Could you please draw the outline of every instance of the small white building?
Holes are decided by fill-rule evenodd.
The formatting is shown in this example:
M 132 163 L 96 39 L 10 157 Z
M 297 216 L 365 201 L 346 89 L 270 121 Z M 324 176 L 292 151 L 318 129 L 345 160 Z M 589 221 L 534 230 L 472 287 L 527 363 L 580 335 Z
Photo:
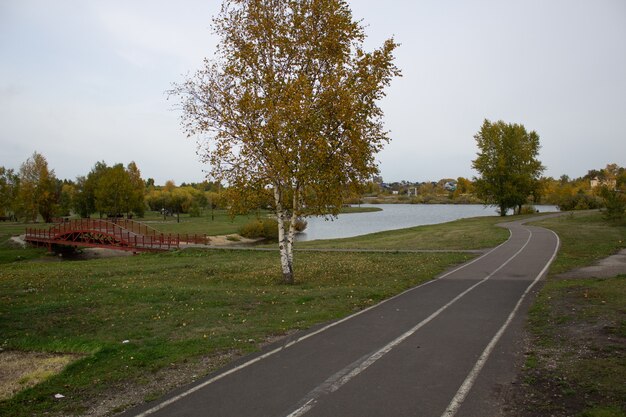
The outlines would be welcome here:
M 590 180 L 590 187 L 593 189 L 598 187 L 599 186 L 606 186 L 610 189 L 615 189 L 616 187 L 616 180 L 614 179 L 600 179 L 597 177 L 595 177 Z
M 457 182 L 455 181 L 449 181 L 444 184 L 444 188 L 445 190 L 453 192 L 456 191 L 457 187 Z

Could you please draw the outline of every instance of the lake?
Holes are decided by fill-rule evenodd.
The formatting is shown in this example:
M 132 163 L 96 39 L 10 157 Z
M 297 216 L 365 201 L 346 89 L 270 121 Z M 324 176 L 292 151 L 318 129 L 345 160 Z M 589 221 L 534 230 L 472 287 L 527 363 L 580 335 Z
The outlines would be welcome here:
M 376 205 L 364 204 L 360 207 L 375 207 L 382 208 L 382 211 L 363 213 L 341 214 L 336 219 L 328 220 L 321 217 L 313 217 L 307 218 L 308 226 L 304 232 L 297 235 L 296 240 L 301 241 L 321 239 L 328 239 L 350 237 L 382 231 L 406 228 L 423 225 L 443 223 L 463 218 L 483 216 L 497 216 L 496 207 L 486 207 L 482 205 L 398 204 L 382 204 Z M 540 212 L 554 212 L 559 210 L 554 206 L 548 206 L 538 205 L 534 207 Z

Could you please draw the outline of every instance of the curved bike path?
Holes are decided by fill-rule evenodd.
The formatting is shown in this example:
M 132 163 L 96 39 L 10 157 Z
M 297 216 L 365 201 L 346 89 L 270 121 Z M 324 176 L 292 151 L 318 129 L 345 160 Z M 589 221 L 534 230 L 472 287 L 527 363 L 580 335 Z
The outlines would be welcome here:
M 273 417 L 324 416 L 431 416 L 438 417 L 499 415 L 506 400 L 506 388 L 514 378 L 514 352 L 519 346 L 518 334 L 533 286 L 543 277 L 558 251 L 559 240 L 555 232 L 523 224 L 536 218 L 501 225 L 511 231 L 506 242 L 481 256 L 419 286 L 344 319 L 298 334 L 271 346 L 260 353 L 244 358 L 190 386 L 173 393 L 168 397 L 121 414 L 130 417 L 218 416 L 222 417 L 263 416 Z

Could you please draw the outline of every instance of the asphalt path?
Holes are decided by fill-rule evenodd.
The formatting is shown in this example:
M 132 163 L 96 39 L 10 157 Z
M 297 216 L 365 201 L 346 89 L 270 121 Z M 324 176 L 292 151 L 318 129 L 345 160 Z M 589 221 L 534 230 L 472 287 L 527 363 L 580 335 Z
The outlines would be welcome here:
M 533 288 L 545 274 L 559 248 L 559 239 L 553 231 L 525 225 L 523 221 L 503 224 L 510 230 L 510 238 L 498 247 L 428 282 L 344 319 L 300 333 L 267 348 L 262 352 L 244 358 L 192 385 L 171 394 L 165 398 L 127 412 L 123 416 L 145 417 L 208 416 L 230 417 L 257 416 L 277 417 L 424 416 L 444 417 L 461 416 L 498 416 L 506 406 L 507 392 L 515 378 L 515 363 L 520 347 L 519 333 Z

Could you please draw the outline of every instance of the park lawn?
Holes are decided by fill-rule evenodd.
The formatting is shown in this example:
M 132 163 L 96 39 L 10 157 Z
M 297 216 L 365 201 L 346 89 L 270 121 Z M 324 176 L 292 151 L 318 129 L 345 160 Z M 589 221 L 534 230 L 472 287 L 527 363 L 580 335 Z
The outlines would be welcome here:
M 626 223 L 617 224 L 604 221 L 598 212 L 570 214 L 536 223 L 555 231 L 561 239 L 561 248 L 548 277 L 529 315 L 530 344 L 526 363 L 522 376 L 524 381 L 517 398 L 523 405 L 518 417 L 535 416 L 539 410 L 540 415 L 594 417 L 625 417 L 626 411 L 626 275 L 607 278 L 568 279 L 558 275 L 574 268 L 589 265 L 626 247 Z
M 205 234 L 210 236 L 238 234 L 240 228 L 247 223 L 260 217 L 265 217 L 270 213 L 266 211 L 260 211 L 244 215 L 230 216 L 226 210 L 216 210 L 212 212 L 209 210 L 205 210 L 201 217 L 192 217 L 187 214 L 181 214 L 179 218 L 176 216 L 169 216 L 164 220 L 163 216 L 155 212 L 147 212 L 144 218 L 137 220 L 163 233 L 182 234 Z
M 59 374 L 0 403 L 0 416 L 76 415 L 112 396 L 124 399 L 124 393 L 145 392 L 141 398 L 130 398 L 113 411 L 119 411 L 137 401 L 150 400 L 164 394 L 162 387 L 149 385 L 165 371 L 193 365 L 200 369 L 200 376 L 210 372 L 238 355 L 257 350 L 273 337 L 347 315 L 432 278 L 450 266 L 471 258 L 468 254 L 340 253 L 299 253 L 295 258 L 297 286 L 279 285 L 280 269 L 277 254 L 271 252 L 186 250 L 178 252 L 96 260 L 41 263 L 20 262 L 3 265 L 0 271 L 0 348 L 9 351 L 26 351 L 72 353 L 85 355 Z M 61 401 L 53 399 L 57 392 L 65 396 Z M 191 381 L 190 377 L 179 381 L 182 385 Z
M 45 224 L 32 224 L 26 225 L 22 223 L 6 222 L 0 222 L 0 265 L 8 263 L 17 262 L 45 257 L 47 252 L 43 249 L 37 248 L 30 248 L 24 249 L 13 243 L 9 240 L 13 236 L 17 236 L 25 233 L 26 227 L 39 228 L 46 228 L 51 225 Z
M 303 252 L 296 255 L 297 286 L 278 285 L 281 270 L 275 252 L 184 250 L 179 252 L 87 261 L 46 263 L 14 262 L 2 265 L 0 272 L 0 347 L 6 350 L 75 353 L 85 355 L 52 378 L 0 404 L 0 416 L 40 415 L 49 410 L 52 415 L 77 415 L 112 393 L 141 392 L 142 397 L 130 399 L 112 411 L 120 411 L 138 401 L 156 399 L 164 391 L 149 384 L 169 369 L 174 373 L 193 365 L 204 375 L 240 355 L 256 350 L 273 337 L 349 314 L 429 279 L 454 264 L 470 258 L 460 253 L 363 253 Z M 563 396 L 573 390 L 576 398 L 594 398 L 586 404 L 586 417 L 615 416 L 615 399 L 624 394 L 617 388 L 598 400 L 598 387 L 623 385 L 623 351 L 609 345 L 608 352 L 620 362 L 585 362 L 579 357 L 567 362 L 542 347 L 544 342 L 575 347 L 578 339 L 561 339 L 561 323 L 613 322 L 605 330 L 624 339 L 624 277 L 605 280 L 581 280 L 571 283 L 577 291 L 569 291 L 567 282 L 548 280 L 531 315 L 534 343 L 525 372 L 529 381 L 541 381 L 543 374 L 553 381 L 551 363 L 563 364 L 565 371 L 558 369 L 555 376 L 582 380 L 556 393 Z M 508 238 L 508 232 L 496 224 L 521 217 L 467 219 L 440 225 L 426 226 L 335 241 L 298 243 L 298 247 L 325 246 L 382 249 L 471 249 L 495 246 Z M 594 213 L 547 220 L 542 225 L 555 229 L 562 239 L 562 248 L 554 270 L 567 269 L 575 253 L 590 254 L 581 264 L 610 254 L 623 247 L 624 227 L 614 229 Z M 578 308 L 582 296 L 586 302 L 589 294 L 595 294 L 590 309 Z M 57 392 L 66 396 L 61 402 L 52 398 Z M 611 381 L 607 367 L 618 370 Z M 582 369 L 576 378 L 566 371 Z M 538 384 L 539 390 L 555 393 Z
M 586 211 L 582 212 L 572 212 L 561 216 L 540 221 L 532 224 L 547 228 L 556 232 L 562 241 L 559 255 L 551 267 L 551 274 L 558 274 L 581 266 L 590 265 L 599 260 L 613 254 L 626 247 L 626 222 L 616 223 L 603 220 L 602 213 L 596 211 Z
M 341 208 L 340 213 L 341 214 L 363 213 L 383 211 L 383 207 L 375 207 L 369 206 L 365 207 L 358 205 L 354 205 L 356 206 L 345 206 Z

